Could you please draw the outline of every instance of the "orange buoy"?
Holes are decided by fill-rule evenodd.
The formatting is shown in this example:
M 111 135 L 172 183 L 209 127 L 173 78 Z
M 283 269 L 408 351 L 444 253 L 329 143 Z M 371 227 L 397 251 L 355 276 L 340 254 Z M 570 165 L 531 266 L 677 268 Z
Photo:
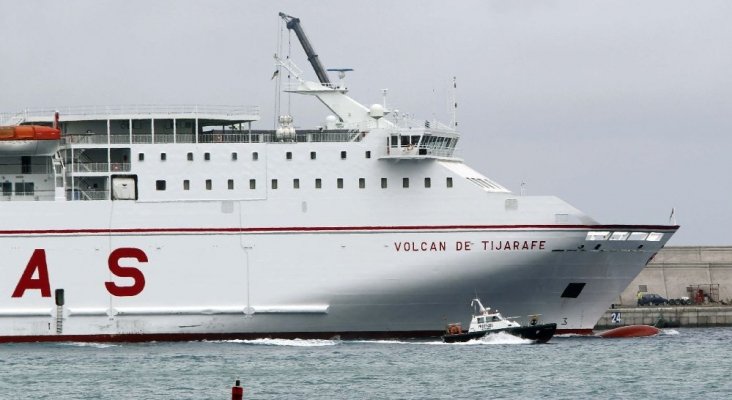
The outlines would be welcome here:
M 643 337 L 652 336 L 657 335 L 661 330 L 653 326 L 645 325 L 630 325 L 612 329 L 602 332 L 598 333 L 597 336 L 605 338 L 620 338 Z

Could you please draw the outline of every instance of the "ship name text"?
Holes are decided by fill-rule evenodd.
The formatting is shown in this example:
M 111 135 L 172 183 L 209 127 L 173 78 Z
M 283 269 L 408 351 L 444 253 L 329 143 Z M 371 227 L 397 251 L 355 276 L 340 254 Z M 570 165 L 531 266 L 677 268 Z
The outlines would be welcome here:
M 396 252 L 444 252 L 449 250 L 460 251 L 514 251 L 537 250 L 546 250 L 546 240 L 484 240 L 479 242 L 465 241 L 456 241 L 448 245 L 448 241 L 403 241 L 393 242 L 393 247 Z

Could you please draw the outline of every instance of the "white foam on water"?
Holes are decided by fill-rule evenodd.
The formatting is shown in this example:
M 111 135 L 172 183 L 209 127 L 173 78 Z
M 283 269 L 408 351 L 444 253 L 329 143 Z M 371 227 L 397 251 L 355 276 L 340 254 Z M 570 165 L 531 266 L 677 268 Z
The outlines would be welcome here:
M 270 339 L 267 338 L 263 339 L 259 339 L 245 340 L 241 339 L 216 341 L 205 341 L 209 343 L 232 343 L 252 345 L 277 346 L 302 347 L 316 347 L 331 346 L 339 344 L 341 342 L 337 340 L 300 339 Z
M 678 331 L 674 329 L 661 329 L 660 334 L 661 335 L 670 335 L 668 336 L 678 335 L 680 334 L 679 331 Z
M 119 345 L 109 343 L 87 342 L 61 342 L 60 345 L 70 346 L 77 347 L 83 347 L 104 348 L 116 347 Z
M 480 338 L 473 339 L 466 342 L 447 343 L 437 342 L 429 342 L 425 344 L 464 345 L 470 346 L 479 345 L 489 345 L 520 344 L 532 344 L 534 341 L 527 339 L 523 339 L 504 332 L 495 333 L 489 334 Z
M 351 343 L 357 343 L 378 344 L 410 344 L 419 343 L 417 342 L 402 341 L 396 340 L 349 340 L 346 342 Z

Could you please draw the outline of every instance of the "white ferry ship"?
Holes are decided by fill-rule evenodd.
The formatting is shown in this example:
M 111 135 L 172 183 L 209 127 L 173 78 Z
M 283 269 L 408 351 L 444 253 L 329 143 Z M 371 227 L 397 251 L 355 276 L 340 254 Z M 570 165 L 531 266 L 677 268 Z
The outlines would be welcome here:
M 452 126 L 400 118 L 381 105 L 365 106 L 348 97 L 345 85 L 330 82 L 295 18 L 284 16 L 306 47 L 320 82 L 308 82 L 288 59 L 277 62 L 299 81 L 293 92 L 317 97 L 333 113 L 320 128 L 297 131 L 287 116 L 275 132 L 252 129 L 259 116 L 257 107 L 143 106 L 59 109 L 60 140 L 47 136 L 0 135 L 1 226 L 0 342 L 41 341 L 143 341 L 274 337 L 327 338 L 440 336 L 446 323 L 466 319 L 466 304 L 478 294 L 497 308 L 516 315 L 542 314 L 542 323 L 557 323 L 559 332 L 589 333 L 603 312 L 677 230 L 678 226 L 636 225 L 603 225 L 555 196 L 519 196 L 468 166 L 454 154 L 460 135 Z M 5 123 L 16 127 L 52 125 L 56 109 L 16 113 Z

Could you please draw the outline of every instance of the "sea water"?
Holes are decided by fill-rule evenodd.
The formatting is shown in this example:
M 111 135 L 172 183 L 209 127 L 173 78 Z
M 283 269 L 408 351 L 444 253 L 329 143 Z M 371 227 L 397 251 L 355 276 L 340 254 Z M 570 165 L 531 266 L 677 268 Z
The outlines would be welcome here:
M 244 399 L 531 399 L 548 398 L 557 399 L 620 398 L 717 399 L 732 398 L 732 328 L 708 328 L 703 329 L 666 329 L 657 337 L 624 339 L 605 339 L 593 337 L 555 337 L 547 344 L 537 345 L 503 334 L 460 344 L 444 344 L 437 340 L 352 341 L 330 340 L 280 340 L 276 339 L 132 344 L 50 343 L 0 345 L 0 399 L 230 399 L 230 386 L 239 378 L 245 390 Z

